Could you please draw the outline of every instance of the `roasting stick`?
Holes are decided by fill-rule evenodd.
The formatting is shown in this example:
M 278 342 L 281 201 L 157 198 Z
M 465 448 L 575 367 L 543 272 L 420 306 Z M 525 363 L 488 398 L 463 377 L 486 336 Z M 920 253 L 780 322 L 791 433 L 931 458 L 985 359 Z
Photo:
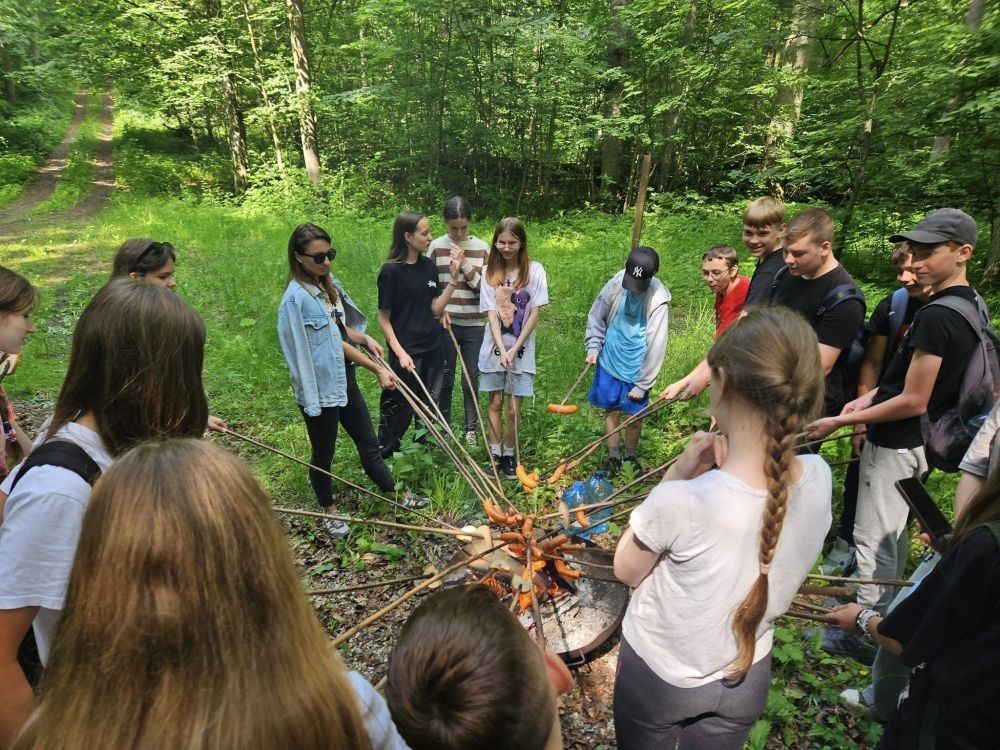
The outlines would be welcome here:
M 419 418 L 423 421 L 425 425 L 481 501 L 491 495 L 490 491 L 497 492 L 498 488 L 494 487 L 489 477 L 484 473 L 467 452 L 462 444 L 456 440 L 454 445 L 450 444 L 445 435 L 438 431 L 434 423 L 438 417 L 426 407 L 413 391 L 401 379 L 397 379 L 396 386 Z M 368 352 L 373 361 L 383 367 L 389 367 L 386 362 L 372 353 Z M 464 456 L 467 463 L 462 462 L 455 450 L 456 447 Z M 420 378 L 413 373 L 419 384 L 427 391 Z M 500 496 L 510 503 L 500 490 Z
M 812 621 L 820 622 L 829 624 L 830 622 L 825 616 L 797 610 L 792 610 L 790 609 L 781 615 L 781 617 L 789 617 Z
M 489 447 L 489 441 L 479 404 L 478 395 L 474 387 L 461 351 L 461 348 L 450 326 L 446 329 L 455 348 L 458 361 L 461 365 L 464 378 L 471 394 L 473 394 L 479 428 L 483 441 L 483 445 L 488 451 Z M 500 491 L 499 498 L 506 500 L 506 497 L 497 467 L 491 459 L 490 464 L 496 484 Z
M 328 595 L 351 592 L 365 589 L 374 588 L 410 582 L 429 578 L 431 574 L 422 574 L 422 575 L 402 577 L 344 587 L 309 590 L 305 592 L 308 596 Z
M 415 586 L 395 599 L 378 611 L 360 622 L 332 640 L 333 647 L 338 647 L 362 630 L 397 608 L 406 601 L 435 583 L 472 562 L 507 546 L 510 542 L 501 542 L 484 551 L 455 563 Z
M 823 580 L 831 582 L 880 585 L 902 587 L 910 587 L 916 585 L 915 581 L 892 579 L 866 579 L 838 576 L 834 576 L 810 573 L 806 578 Z
M 519 410 L 513 403 L 514 396 L 513 392 L 512 375 L 510 368 L 507 368 L 506 377 L 514 422 L 515 452 L 515 461 L 518 466 L 522 465 L 520 454 L 519 417 Z
M 622 421 L 618 427 L 589 443 L 577 451 L 562 459 L 556 464 L 538 473 L 541 479 L 555 471 L 558 466 L 594 449 L 613 435 L 623 430 L 639 419 L 647 417 L 666 406 L 672 403 L 677 399 L 670 399 L 662 400 L 657 395 L 649 404 L 636 414 Z
M 326 475 L 348 486 L 397 508 L 420 517 L 449 529 L 458 530 L 456 527 L 428 514 L 412 508 L 408 508 L 403 504 L 356 484 L 271 446 L 245 435 L 235 432 L 230 429 L 226 428 L 221 430 L 222 433 L 246 442 L 285 458 L 310 469 Z
M 333 514 L 311 511 L 284 508 L 280 506 L 274 505 L 273 510 L 281 514 L 330 519 L 341 521 L 348 523 L 373 525 L 425 533 L 431 533 L 454 537 L 473 537 L 491 539 L 482 535 L 477 532 L 453 528 L 438 528 L 412 525 L 374 519 L 359 518 L 340 514 Z
M 436 427 L 434 423 L 436 418 L 433 414 L 425 409 L 424 405 L 412 390 L 401 379 L 397 379 L 396 387 L 400 392 L 419 418 L 423 421 L 428 430 L 448 456 L 458 471 L 470 486 L 481 501 L 490 495 L 481 486 L 468 467 L 459 459 L 452 446 L 447 439 Z M 368 353 L 379 366 L 387 366 L 382 359 Z M 473 463 L 471 464 L 478 470 L 478 466 Z
M 536 643 L 544 655 L 545 652 L 545 639 L 541 615 L 538 600 L 535 592 L 534 579 L 534 574 L 532 568 L 532 548 L 530 540 L 524 545 L 526 560 L 526 570 L 529 577 L 528 581 L 531 605 L 532 615 L 536 631 Z
M 587 362 L 584 369 L 577 378 L 559 405 L 564 407 L 568 400 L 575 391 L 589 371 L 591 367 L 591 363 Z
M 848 432 L 835 437 L 828 436 L 824 438 L 813 440 L 803 443 L 798 444 L 795 448 L 799 449 L 807 448 L 827 442 L 835 442 L 856 436 L 852 432 Z M 863 436 L 866 434 L 866 430 L 862 430 L 857 433 L 858 436 Z M 808 437 L 808 432 L 802 432 L 799 437 Z
M 810 603 L 800 599 L 793 599 L 793 604 L 799 608 L 823 614 L 827 614 L 833 610 L 831 608 Z

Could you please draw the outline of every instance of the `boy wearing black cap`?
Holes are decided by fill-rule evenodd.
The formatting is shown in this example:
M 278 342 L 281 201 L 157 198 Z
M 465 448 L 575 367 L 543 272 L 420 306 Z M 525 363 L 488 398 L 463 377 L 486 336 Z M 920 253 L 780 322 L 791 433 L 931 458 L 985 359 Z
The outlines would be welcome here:
M 619 426 L 621 411 L 633 416 L 648 405 L 648 393 L 655 382 L 662 365 L 668 336 L 668 307 L 671 297 L 669 291 L 655 276 L 659 267 L 658 253 L 648 247 L 637 247 L 629 254 L 625 267 L 607 282 L 595 300 L 589 312 L 585 336 L 586 362 L 597 366 L 588 398 L 589 403 L 605 410 L 605 427 L 608 434 Z M 639 470 L 636 454 L 642 423 L 640 418 L 625 429 L 625 452 L 621 454 L 620 435 L 616 433 L 608 438 L 609 466 L 612 472 L 620 468 L 622 461 L 630 461 Z
M 890 242 L 908 241 L 912 255 L 911 266 L 919 284 L 932 288 L 931 300 L 918 312 L 885 371 L 878 388 L 849 403 L 840 415 L 821 419 L 809 426 L 813 437 L 822 437 L 845 425 L 868 424 L 860 468 L 860 485 L 854 535 L 857 548 L 857 576 L 861 578 L 900 579 L 906 559 L 908 507 L 893 486 L 895 481 L 909 477 L 922 478 L 928 471 L 919 417 L 926 412 L 932 420 L 956 404 L 966 365 L 978 345 L 978 335 L 960 312 L 935 302 L 952 296 L 977 310 L 977 295 L 967 282 L 966 269 L 978 235 L 974 219 L 958 209 L 946 208 L 931 212 L 911 231 L 889 237 Z M 884 611 L 894 591 L 886 586 L 859 585 L 857 599 L 865 607 Z M 824 635 L 824 647 L 836 634 Z M 953 366 L 941 367 L 945 361 Z

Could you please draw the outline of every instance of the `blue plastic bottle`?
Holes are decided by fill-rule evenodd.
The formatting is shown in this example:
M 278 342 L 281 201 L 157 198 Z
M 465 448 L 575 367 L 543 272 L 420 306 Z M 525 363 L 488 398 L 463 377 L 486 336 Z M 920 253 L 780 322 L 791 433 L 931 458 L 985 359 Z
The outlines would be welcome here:
M 566 504 L 572 514 L 576 507 L 587 503 L 588 486 L 582 481 L 576 481 L 563 494 L 562 499 Z M 590 533 L 589 530 L 585 531 L 577 523 L 573 523 L 568 530 L 568 533 L 578 535 L 584 538 L 588 538 Z
M 603 474 L 602 470 L 597 470 L 587 482 L 587 504 L 594 504 L 602 502 L 613 493 L 613 488 L 611 483 Z M 591 522 L 590 533 L 600 534 L 608 532 L 608 525 L 606 521 L 612 513 L 612 509 L 608 507 L 593 512 L 588 517 Z

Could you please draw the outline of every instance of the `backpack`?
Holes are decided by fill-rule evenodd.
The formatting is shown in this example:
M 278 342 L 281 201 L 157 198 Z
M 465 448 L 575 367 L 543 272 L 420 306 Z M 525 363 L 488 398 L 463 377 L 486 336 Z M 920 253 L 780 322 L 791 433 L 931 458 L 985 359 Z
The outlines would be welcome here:
M 959 313 L 972 328 L 978 339 L 978 344 L 965 367 L 956 403 L 932 421 L 926 411 L 920 418 L 922 436 L 928 465 L 946 472 L 956 472 L 981 423 L 981 417 L 988 413 L 1000 394 L 1000 341 L 991 324 L 988 310 L 977 294 L 975 303 L 956 296 L 948 296 L 938 299 L 932 298 L 921 311 L 932 305 L 944 306 Z M 952 363 L 942 363 L 943 368 Z
M 31 451 L 12 481 L 8 495 L 13 493 L 15 487 L 30 469 L 38 466 L 47 465 L 68 469 L 92 486 L 100 476 L 102 470 L 81 446 L 71 442 L 54 440 L 43 443 Z M 29 628 L 18 650 L 17 659 L 31 688 L 38 686 L 42 676 L 43 669 L 36 642 L 33 628 Z
M 869 336 L 866 326 L 862 325 L 858 329 L 850 344 L 842 350 L 830 372 L 839 371 L 841 375 L 841 392 L 835 395 L 828 392 L 825 399 L 826 415 L 838 415 L 846 404 L 856 397 L 857 386 Z M 823 297 L 813 314 L 812 324 L 818 323 L 825 314 L 845 302 L 856 299 L 861 302 L 866 314 L 867 309 L 864 294 L 854 283 L 836 285 Z M 784 265 L 776 274 L 772 286 L 772 299 L 780 282 L 788 271 L 788 266 Z

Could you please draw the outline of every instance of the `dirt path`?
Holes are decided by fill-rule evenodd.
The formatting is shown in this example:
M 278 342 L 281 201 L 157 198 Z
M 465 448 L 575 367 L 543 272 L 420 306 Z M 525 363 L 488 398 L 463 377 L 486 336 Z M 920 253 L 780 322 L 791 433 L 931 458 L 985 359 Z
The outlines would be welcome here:
M 63 211 L 35 216 L 30 213 L 32 209 L 51 197 L 66 166 L 68 152 L 86 115 L 88 91 L 82 88 L 76 97 L 76 105 L 73 118 L 62 141 L 38 170 L 38 175 L 26 186 L 19 199 L 10 206 L 0 211 L 0 241 L 9 240 L 30 232 L 32 228 L 59 222 L 76 222 L 92 218 L 103 208 L 114 189 L 113 136 L 114 102 L 110 92 L 106 90 L 102 97 L 102 109 L 99 120 L 98 147 L 94 155 L 94 170 L 90 192 L 84 200 Z

